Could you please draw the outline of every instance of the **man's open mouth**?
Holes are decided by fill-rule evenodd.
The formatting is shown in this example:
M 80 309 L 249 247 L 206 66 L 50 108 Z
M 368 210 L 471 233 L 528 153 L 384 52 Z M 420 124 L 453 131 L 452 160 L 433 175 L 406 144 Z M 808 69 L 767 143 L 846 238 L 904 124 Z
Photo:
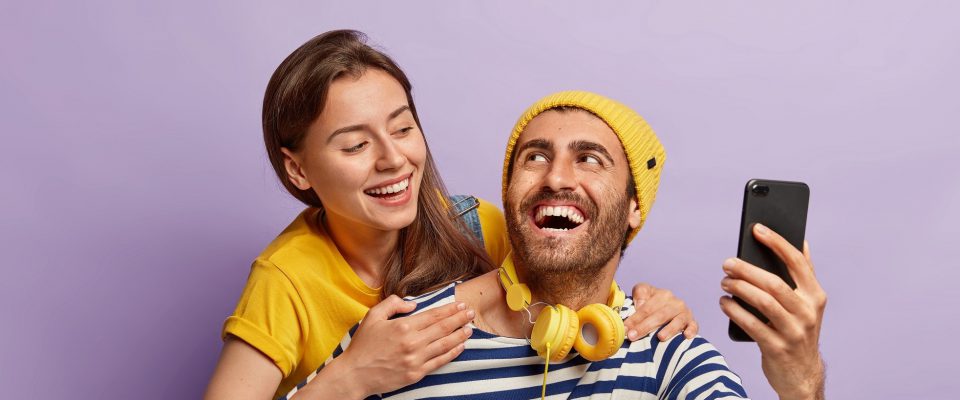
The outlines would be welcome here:
M 553 206 L 541 205 L 536 208 L 534 215 L 534 222 L 537 227 L 543 230 L 551 232 L 562 232 L 574 229 L 584 223 L 585 218 L 578 208 L 571 206 L 561 206 L 563 205 Z

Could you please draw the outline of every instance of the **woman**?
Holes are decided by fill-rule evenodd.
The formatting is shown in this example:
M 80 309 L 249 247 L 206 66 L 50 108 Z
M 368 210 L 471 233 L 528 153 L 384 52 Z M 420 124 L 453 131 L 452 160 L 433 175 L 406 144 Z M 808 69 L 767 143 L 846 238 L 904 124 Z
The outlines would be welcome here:
M 471 278 L 498 266 L 510 250 L 502 213 L 482 200 L 478 209 L 483 238 L 473 238 L 463 221 L 450 212 L 450 202 L 421 131 L 408 78 L 390 58 L 366 45 L 363 34 L 353 31 L 331 31 L 309 41 L 286 58 L 271 78 L 264 97 L 263 128 L 268 155 L 280 180 L 291 194 L 309 206 L 256 260 L 236 310 L 223 325 L 225 344 L 206 395 L 208 399 L 266 398 L 285 393 L 325 362 L 347 330 L 363 317 L 364 322 L 348 351 L 326 367 L 309 385 L 324 385 L 333 398 L 379 393 L 403 387 L 458 356 L 470 329 L 460 329 L 473 318 L 473 312 L 457 302 L 425 314 L 391 320 L 391 315 L 412 311 L 412 306 L 397 297 L 422 293 L 452 281 Z M 664 336 L 686 329 L 688 335 L 697 330 L 688 309 L 668 292 L 638 285 L 634 297 L 647 302 L 630 325 L 632 340 L 669 320 Z

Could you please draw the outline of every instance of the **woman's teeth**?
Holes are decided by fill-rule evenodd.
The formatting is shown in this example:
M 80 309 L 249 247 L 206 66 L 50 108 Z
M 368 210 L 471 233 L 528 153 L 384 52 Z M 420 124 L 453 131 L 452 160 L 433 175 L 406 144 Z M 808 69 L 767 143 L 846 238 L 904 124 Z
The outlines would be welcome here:
M 400 192 L 406 189 L 409 185 L 409 178 L 408 178 L 400 182 L 394 184 L 372 189 L 365 190 L 364 193 L 371 195 L 388 195 Z

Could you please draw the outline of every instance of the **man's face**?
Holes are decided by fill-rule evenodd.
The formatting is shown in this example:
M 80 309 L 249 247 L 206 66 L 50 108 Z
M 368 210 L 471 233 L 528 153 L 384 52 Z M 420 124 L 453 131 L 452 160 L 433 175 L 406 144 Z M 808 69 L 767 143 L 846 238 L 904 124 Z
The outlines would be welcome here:
M 529 273 L 528 281 L 546 273 L 596 273 L 620 250 L 626 231 L 640 224 L 640 213 L 634 200 L 626 195 L 629 168 L 626 157 L 617 136 L 606 123 L 591 113 L 582 110 L 560 111 L 552 110 L 541 113 L 530 122 L 518 139 L 505 201 L 508 228 L 515 255 Z

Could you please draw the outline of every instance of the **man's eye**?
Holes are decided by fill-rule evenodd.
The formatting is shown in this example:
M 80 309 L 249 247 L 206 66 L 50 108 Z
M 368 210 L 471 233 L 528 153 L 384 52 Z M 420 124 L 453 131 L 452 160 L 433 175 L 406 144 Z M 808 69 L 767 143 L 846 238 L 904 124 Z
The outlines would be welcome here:
M 529 155 L 527 158 L 528 161 L 543 162 L 547 161 L 547 159 L 544 155 L 537 153 L 536 153 Z
M 591 164 L 602 165 L 602 163 L 598 157 L 591 155 L 584 155 L 582 156 L 581 157 L 581 162 L 587 163 Z
M 355 153 L 360 151 L 368 145 L 368 142 L 364 141 L 366 142 L 361 142 L 361 143 L 351 147 L 343 149 L 344 152 L 349 153 Z

